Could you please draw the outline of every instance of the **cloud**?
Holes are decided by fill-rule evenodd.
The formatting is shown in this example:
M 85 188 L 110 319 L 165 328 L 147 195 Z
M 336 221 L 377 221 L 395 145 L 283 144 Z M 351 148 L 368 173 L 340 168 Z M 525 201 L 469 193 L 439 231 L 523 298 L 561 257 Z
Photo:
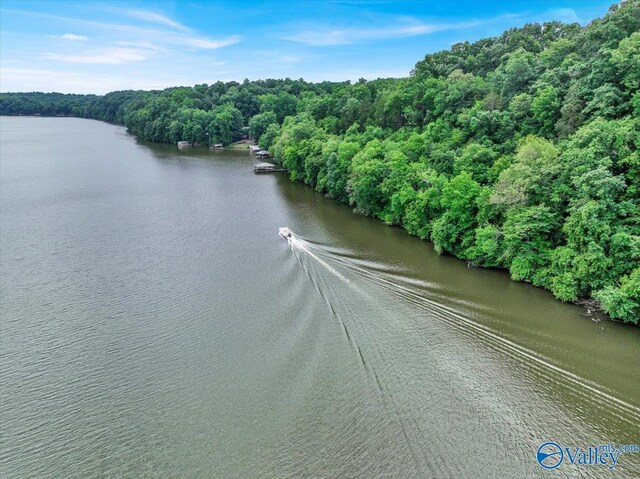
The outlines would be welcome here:
M 42 18 L 58 22 L 62 22 L 74 25 L 81 28 L 106 30 L 111 32 L 116 31 L 124 33 L 143 35 L 150 34 L 170 33 L 161 30 L 150 28 L 146 28 L 127 24 L 106 22 L 105 21 L 84 19 L 70 17 L 46 13 L 31 11 L 8 9 L 0 9 L 1 13 L 8 13 L 36 18 Z
M 69 54 L 43 53 L 43 59 L 68 63 L 87 64 L 120 64 L 141 61 L 148 58 L 143 50 L 127 48 L 112 48 L 102 50 L 98 52 L 84 55 L 80 54 Z
M 131 75 L 121 76 L 105 74 L 101 75 L 87 74 L 75 71 L 62 71 L 46 69 L 26 68 L 16 68 L 9 67 L 0 69 L 0 79 L 1 91 L 5 92 L 16 91 L 37 91 L 48 92 L 55 91 L 65 93 L 82 93 L 103 94 L 113 91 L 129 89 L 136 89 L 146 90 L 161 89 L 173 86 L 192 84 L 193 82 L 185 78 L 167 75 L 165 71 L 161 76 L 141 75 Z
M 124 41 L 119 41 L 113 42 L 118 45 L 127 47 L 131 47 L 156 51 L 166 51 L 166 49 L 155 44 L 147 41 L 142 40 L 138 41 L 130 41 L 122 40 Z
M 173 20 L 165 16 L 151 11 L 145 10 L 118 10 L 118 13 L 129 17 L 138 19 L 171 27 L 176 29 L 185 30 L 189 30 L 189 28 L 176 21 Z
M 516 19 L 522 17 L 522 14 L 508 13 L 486 19 L 476 19 L 458 22 L 440 23 L 425 23 L 411 17 L 404 16 L 384 19 L 384 23 L 393 25 L 379 28 L 368 27 L 364 28 L 359 27 L 353 28 L 312 28 L 305 25 L 298 28 L 298 33 L 283 37 L 283 39 L 312 46 L 327 46 L 351 44 L 374 40 L 400 38 L 425 35 L 440 31 L 449 30 L 467 29 Z
M 50 38 L 55 38 L 64 40 L 75 41 L 84 41 L 88 40 L 88 37 L 83 35 L 79 35 L 70 33 L 64 33 L 66 34 L 58 35 L 51 35 Z
M 370 28 L 364 29 L 358 28 L 352 29 L 323 29 L 317 30 L 307 29 L 291 36 L 283 37 L 283 39 L 304 44 L 316 46 L 321 46 L 342 45 L 371 40 L 408 37 L 410 36 L 423 35 L 449 28 L 445 25 L 427 24 L 419 23 L 417 24 L 376 29 Z
M 237 43 L 241 40 L 239 36 L 233 36 L 220 40 L 214 40 L 201 37 L 175 36 L 173 38 L 174 43 L 201 49 L 216 49 Z
M 197 33 L 165 17 L 158 15 L 165 20 L 178 26 L 185 32 L 179 32 L 162 29 L 146 28 L 133 25 L 121 24 L 92 20 L 88 20 L 36 12 L 3 9 L 2 11 L 23 15 L 43 18 L 70 23 L 86 28 L 105 30 L 110 33 L 114 31 L 136 36 L 146 41 L 171 46 L 184 46 L 199 49 L 217 49 L 240 42 L 241 38 L 238 34 L 221 39 L 213 39 L 198 35 Z M 132 12 L 131 10 L 118 10 L 119 13 Z M 133 12 L 152 13 L 141 10 L 134 10 Z M 157 14 L 153 14 L 152 18 L 157 18 Z

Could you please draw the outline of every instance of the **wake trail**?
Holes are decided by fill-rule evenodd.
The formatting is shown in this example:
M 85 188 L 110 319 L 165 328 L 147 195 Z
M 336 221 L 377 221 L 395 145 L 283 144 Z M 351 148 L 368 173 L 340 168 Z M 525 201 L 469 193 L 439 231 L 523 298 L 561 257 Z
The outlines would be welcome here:
M 471 331 L 481 338 L 499 347 L 501 351 L 522 363 L 529 361 L 533 368 L 555 374 L 561 377 L 586 391 L 612 403 L 625 410 L 637 419 L 640 419 L 640 408 L 628 402 L 613 395 L 611 391 L 601 385 L 580 376 L 552 363 L 550 359 L 539 353 L 497 334 L 489 328 L 470 319 L 452 309 L 424 296 L 417 289 L 423 286 L 422 282 L 416 280 L 410 281 L 397 275 L 390 271 L 375 266 L 370 268 L 366 261 L 352 258 L 343 253 L 325 252 L 335 261 L 362 278 L 379 286 L 397 296 L 401 297 L 420 309 L 432 314 L 434 318 L 468 335 Z M 323 260 L 304 247 L 308 253 L 331 271 L 344 278 L 345 277 Z M 401 282 L 409 283 L 404 287 Z M 387 279 L 382 275 L 392 277 Z M 450 321 L 453 317 L 457 321 Z
M 352 252 L 336 249 L 292 236 L 288 243 L 307 275 L 313 282 L 320 295 L 325 299 L 332 313 L 341 325 L 349 342 L 364 368 L 372 378 L 381 394 L 386 409 L 397 419 L 418 471 L 427 471 L 440 466 L 431 464 L 420 447 L 415 448 L 420 441 L 419 437 L 425 434 L 422 426 L 411 411 L 406 411 L 404 416 L 399 412 L 403 409 L 397 402 L 391 390 L 385 384 L 384 377 L 379 375 L 374 366 L 378 360 L 383 365 L 389 363 L 384 352 L 375 342 L 367 330 L 366 323 L 354 322 L 356 335 L 364 334 L 365 339 L 369 337 L 373 349 L 374 361 L 366 361 L 364 352 L 348 329 L 344 321 L 332 303 L 339 300 L 344 291 L 338 293 L 334 288 L 335 284 L 326 281 L 322 274 L 313 274 L 299 256 L 307 256 L 317 262 L 326 270 L 374 303 L 379 296 L 358 284 L 358 277 L 402 299 L 417 309 L 426 313 L 440 324 L 452 329 L 473 341 L 479 340 L 534 372 L 543 373 L 553 381 L 573 387 L 573 392 L 595 404 L 597 399 L 609 401 L 610 406 L 609 413 L 626 422 L 640 422 L 640 408 L 618 397 L 606 387 L 575 374 L 538 352 L 504 337 L 492 329 L 443 304 L 437 298 L 446 293 L 436 283 L 412 278 L 406 278 L 394 269 L 371 260 L 354 257 Z M 331 301 L 322 290 L 329 290 L 332 294 Z M 346 274 L 336 270 L 341 267 Z M 344 274 L 352 275 L 349 280 Z M 396 373 L 396 380 L 400 380 Z
M 454 318 L 468 328 L 474 331 L 478 336 L 490 339 L 493 344 L 499 345 L 503 352 L 523 362 L 527 359 L 535 363 L 537 368 L 555 373 L 572 383 L 604 399 L 611 401 L 640 419 L 640 408 L 610 394 L 602 386 L 584 378 L 552 363 L 550 359 L 532 350 L 499 335 L 488 328 L 435 301 L 428 298 L 409 287 L 399 284 L 400 277 L 393 280 L 386 279 L 377 275 L 373 275 L 365 268 L 351 264 L 343 258 L 337 260 L 362 277 L 407 300 L 419 308 L 432 313 L 436 312 L 436 318 L 459 330 L 463 329 L 460 324 L 447 320 Z
M 389 414 L 395 416 L 410 451 L 417 471 L 427 471 L 431 469 L 430 464 L 421 448 L 415 446 L 421 441 L 416 437 L 415 441 L 411 440 L 409 436 L 415 436 L 411 432 L 410 424 L 422 434 L 423 432 L 412 412 L 408 410 L 408 417 L 404 419 L 400 412 L 403 408 L 398 404 L 390 389 L 384 386 L 382 381 L 372 363 L 366 361 L 364 352 L 355 339 L 354 335 L 350 334 L 345 322 L 337 311 L 327 296 L 323 293 L 320 282 L 339 300 L 339 296 L 334 290 L 333 286 L 323 281 L 321 274 L 317 279 L 313 277 L 298 253 L 303 253 L 316 261 L 327 270 L 367 298 L 371 299 L 369 295 L 353 284 L 342 274 L 313 252 L 310 248 L 318 249 L 318 254 L 327 254 L 329 258 L 342 257 L 348 257 L 342 252 L 328 251 L 321 245 L 301 239 L 292 234 L 287 240 L 290 246 L 300 264 L 320 295 L 324 299 L 335 318 L 339 321 L 350 345 L 356 354 L 361 364 L 368 375 L 374 382 L 381 395 L 383 403 Z M 379 347 L 375 346 L 374 350 L 382 364 L 388 363 Z M 370 336 L 364 327 L 355 323 L 356 327 L 366 336 Z
M 345 282 L 349 284 L 350 282 L 349 280 L 323 260 L 313 253 L 306 245 L 306 241 L 299 239 L 293 235 L 288 239 L 289 244 L 293 249 L 298 248 L 302 250 L 317 261 L 324 267 L 333 274 Z
M 292 232 L 291 237 L 287 238 L 289 244 L 298 262 L 314 286 L 319 295 L 323 298 L 329 309 L 340 325 L 346 337 L 347 341 L 354 351 L 358 351 L 361 362 L 365 369 L 368 369 L 359 347 L 350 333 L 344 321 L 338 313 L 330 300 L 323 291 L 317 279 L 313 277 L 298 253 L 303 252 L 316 260 L 324 267 L 338 277 L 349 283 L 347 279 L 337 271 L 310 251 L 306 246 L 304 240 L 297 239 Z

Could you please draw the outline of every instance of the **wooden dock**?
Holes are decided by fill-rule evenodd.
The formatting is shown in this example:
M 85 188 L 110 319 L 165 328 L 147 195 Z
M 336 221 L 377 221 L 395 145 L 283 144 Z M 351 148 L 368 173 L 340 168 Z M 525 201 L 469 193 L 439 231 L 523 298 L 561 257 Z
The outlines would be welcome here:
M 278 167 L 274 164 L 264 162 L 266 163 L 261 163 L 254 165 L 254 173 L 259 174 L 272 173 L 283 172 L 287 172 L 288 170 Z
M 284 173 L 288 172 L 288 170 L 280 168 L 278 169 L 277 169 L 265 171 L 255 170 L 254 168 L 254 173 L 257 174 L 277 173 Z

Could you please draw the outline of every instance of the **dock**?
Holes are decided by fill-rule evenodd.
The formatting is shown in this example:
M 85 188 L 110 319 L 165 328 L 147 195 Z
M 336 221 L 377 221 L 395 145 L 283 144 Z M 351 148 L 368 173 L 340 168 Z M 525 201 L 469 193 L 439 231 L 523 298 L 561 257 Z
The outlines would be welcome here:
M 269 158 L 270 158 L 270 154 L 268 151 L 264 150 L 260 150 L 256 152 L 254 152 L 255 156 L 262 159 Z
M 271 163 L 263 162 L 254 165 L 254 173 L 259 174 L 269 173 L 282 172 L 286 172 L 289 171 L 283 168 L 280 168 Z

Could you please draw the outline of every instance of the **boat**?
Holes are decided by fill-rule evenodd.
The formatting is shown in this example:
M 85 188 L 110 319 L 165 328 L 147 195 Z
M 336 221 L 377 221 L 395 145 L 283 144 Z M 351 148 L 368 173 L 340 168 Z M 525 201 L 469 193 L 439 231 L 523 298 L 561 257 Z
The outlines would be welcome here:
M 288 239 L 292 238 L 292 231 L 287 227 L 283 227 L 279 228 L 279 234 L 284 238 Z

